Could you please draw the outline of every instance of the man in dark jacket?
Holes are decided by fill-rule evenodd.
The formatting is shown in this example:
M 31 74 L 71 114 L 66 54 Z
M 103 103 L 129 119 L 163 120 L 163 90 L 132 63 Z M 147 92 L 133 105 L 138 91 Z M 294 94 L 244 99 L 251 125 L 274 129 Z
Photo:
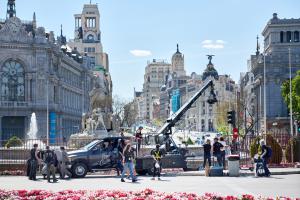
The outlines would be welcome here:
M 269 177 L 271 174 L 267 166 L 268 163 L 270 158 L 270 152 L 267 151 L 270 151 L 266 145 L 264 140 L 262 140 L 264 139 L 260 140 L 260 147 L 261 145 L 262 154 L 259 156 L 261 157 L 263 161 L 263 165 L 265 173 L 265 176 Z
M 205 167 L 208 160 L 209 168 L 211 165 L 211 143 L 209 139 L 208 138 L 206 142 L 203 146 L 204 151 L 204 155 L 203 170 Z
M 55 153 L 52 150 L 51 151 L 49 146 L 46 146 L 46 150 L 44 154 L 44 161 L 47 167 L 47 178 L 48 182 L 50 182 L 50 178 L 51 174 L 53 178 L 53 182 L 57 182 L 57 179 L 55 175 L 57 163 L 58 163 Z
M 213 150 L 213 154 L 217 159 L 218 165 L 221 166 L 222 166 L 222 161 L 221 152 L 221 148 L 224 147 L 219 141 L 218 143 L 218 138 L 214 138 Z
M 33 181 L 37 180 L 36 177 L 36 173 L 38 165 L 38 164 L 40 161 L 39 156 L 38 158 L 38 153 L 37 148 L 38 150 L 38 144 L 34 144 L 32 149 L 30 151 L 30 158 L 28 162 L 29 166 L 28 164 L 28 171 L 27 171 L 29 176 L 29 180 L 35 180 Z

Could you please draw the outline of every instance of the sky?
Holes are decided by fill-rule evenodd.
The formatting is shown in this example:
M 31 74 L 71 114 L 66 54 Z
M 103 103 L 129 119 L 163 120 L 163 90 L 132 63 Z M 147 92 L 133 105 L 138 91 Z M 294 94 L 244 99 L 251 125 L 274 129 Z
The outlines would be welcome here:
M 247 71 L 247 61 L 256 50 L 256 35 L 260 36 L 261 49 L 263 46 L 261 32 L 274 12 L 278 13 L 278 18 L 300 18 L 300 0 L 294 0 L 184 0 L 92 0 L 92 3 L 98 3 L 101 17 L 100 24 L 102 35 L 102 43 L 104 51 L 109 54 L 110 70 L 113 82 L 113 94 L 128 100 L 133 98 L 133 89 L 142 90 L 145 69 L 148 60 L 157 59 L 163 59 L 170 62 L 173 54 L 176 50 L 176 44 L 179 43 L 179 48 L 185 57 L 185 68 L 189 76 L 193 71 L 199 74 L 204 71 L 208 62 L 206 55 L 211 54 L 215 55 L 212 61 L 219 74 L 229 74 L 237 83 L 241 72 Z M 81 13 L 84 4 L 89 3 L 89 0 L 16 0 L 16 6 L 17 16 L 23 20 L 32 20 L 33 12 L 36 12 L 38 26 L 44 26 L 47 32 L 53 30 L 57 36 L 60 32 L 60 25 L 63 24 L 63 33 L 71 40 L 74 36 L 74 14 Z M 5 18 L 7 0 L 0 0 L 0 18 Z

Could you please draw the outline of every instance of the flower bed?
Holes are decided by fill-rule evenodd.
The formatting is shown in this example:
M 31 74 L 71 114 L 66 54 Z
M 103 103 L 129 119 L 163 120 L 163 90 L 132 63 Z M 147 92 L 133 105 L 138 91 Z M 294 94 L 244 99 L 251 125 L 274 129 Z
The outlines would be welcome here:
M 157 192 L 150 189 L 146 189 L 138 192 L 128 192 L 116 190 L 115 191 L 105 190 L 90 191 L 78 190 L 79 191 L 66 190 L 59 192 L 53 192 L 42 190 L 34 190 L 30 191 L 22 190 L 11 190 L 13 191 L 0 190 L 0 200 L 98 200 L 102 199 L 107 200 L 117 200 L 115 199 L 128 200 L 253 200 L 257 199 L 262 200 L 272 200 L 272 198 L 256 198 L 250 195 L 243 195 L 239 197 L 231 196 L 220 196 L 213 194 L 207 193 L 201 196 L 195 194 L 189 193 L 177 193 L 169 194 L 161 192 Z M 292 200 L 291 198 L 283 197 L 279 197 L 278 200 Z M 300 198 L 296 198 L 296 200 L 300 200 Z
M 24 176 L 25 174 L 26 173 L 22 170 L 16 170 L 12 171 L 6 170 L 4 171 L 0 171 L 0 176 Z

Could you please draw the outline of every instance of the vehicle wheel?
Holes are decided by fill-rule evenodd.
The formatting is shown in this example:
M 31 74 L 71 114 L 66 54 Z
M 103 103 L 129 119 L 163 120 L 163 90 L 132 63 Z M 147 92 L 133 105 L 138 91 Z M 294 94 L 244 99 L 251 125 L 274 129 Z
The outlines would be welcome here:
M 139 170 L 135 172 L 139 175 L 146 175 L 147 174 L 147 170 Z
M 76 163 L 72 168 L 72 173 L 75 178 L 82 178 L 86 176 L 87 172 L 87 166 L 83 163 Z
M 185 172 L 189 170 L 186 166 L 185 168 L 184 166 L 183 171 L 185 171 Z

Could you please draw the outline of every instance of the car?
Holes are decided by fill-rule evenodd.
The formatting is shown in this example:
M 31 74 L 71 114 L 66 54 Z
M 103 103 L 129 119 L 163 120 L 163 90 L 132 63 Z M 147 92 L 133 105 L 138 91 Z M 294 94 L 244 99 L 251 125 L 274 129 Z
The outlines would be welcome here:
M 81 178 L 85 177 L 88 172 L 92 173 L 97 171 L 106 170 L 116 169 L 119 173 L 117 166 L 117 159 L 113 159 L 118 155 L 116 148 L 120 139 L 125 139 L 121 137 L 107 137 L 99 140 L 95 140 L 78 150 L 68 152 L 68 156 L 71 162 L 70 169 L 73 177 L 77 178 Z

